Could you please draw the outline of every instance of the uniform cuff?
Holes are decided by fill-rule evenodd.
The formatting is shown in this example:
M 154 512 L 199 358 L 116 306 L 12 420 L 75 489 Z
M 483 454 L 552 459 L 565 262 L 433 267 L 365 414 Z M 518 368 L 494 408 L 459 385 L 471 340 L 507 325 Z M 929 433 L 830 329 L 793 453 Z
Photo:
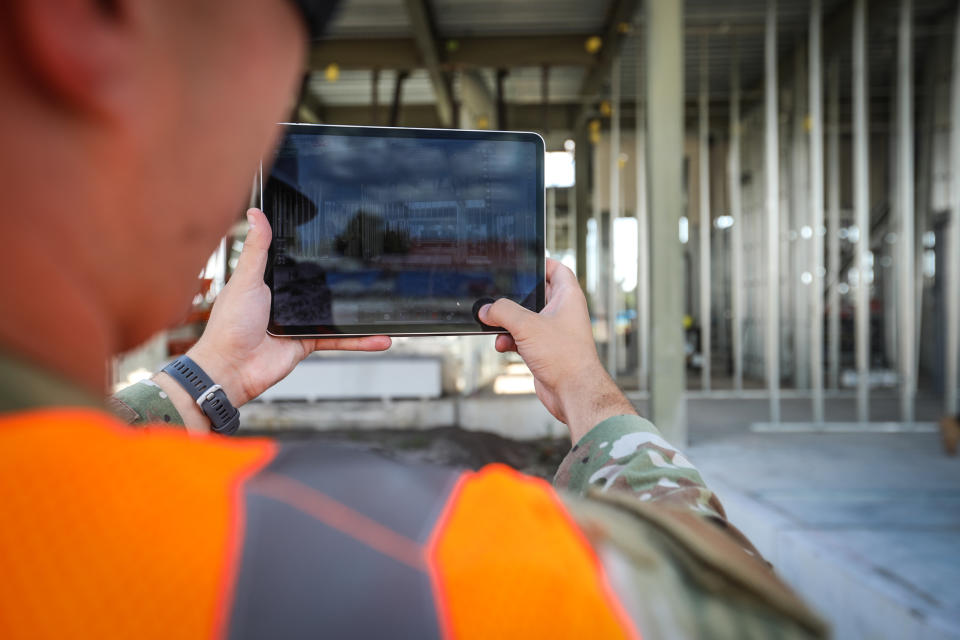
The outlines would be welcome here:
M 142 380 L 117 392 L 107 400 L 107 407 L 121 419 L 132 425 L 164 424 L 184 427 L 184 421 L 167 394 L 155 383 L 151 380 Z
M 648 433 L 652 441 L 660 441 L 668 447 L 672 448 L 662 437 L 658 429 L 649 421 L 636 415 L 622 415 L 609 418 L 596 425 L 576 443 L 562 461 L 554 478 L 554 486 L 559 489 L 566 489 L 578 492 L 585 492 L 591 472 L 605 465 L 609 460 L 619 457 L 616 444 L 624 436 L 637 433 Z M 632 455 L 635 451 L 635 446 L 623 454 Z

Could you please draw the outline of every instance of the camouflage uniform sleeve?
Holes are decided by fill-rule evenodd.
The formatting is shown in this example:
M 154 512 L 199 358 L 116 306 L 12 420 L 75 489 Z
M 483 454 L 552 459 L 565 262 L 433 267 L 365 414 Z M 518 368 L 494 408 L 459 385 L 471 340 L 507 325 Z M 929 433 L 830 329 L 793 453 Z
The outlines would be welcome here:
M 121 390 L 107 400 L 107 407 L 122 420 L 135 426 L 164 423 L 184 427 L 184 421 L 166 393 L 155 383 L 151 380 L 143 380 Z
M 829 628 L 782 582 L 752 543 L 726 518 L 722 505 L 687 458 L 667 442 L 650 422 L 634 415 L 612 417 L 593 428 L 572 448 L 559 467 L 554 482 L 572 516 L 597 551 L 614 589 L 646 640 L 682 638 L 828 638 Z
M 612 492 L 632 494 L 638 501 L 662 504 L 692 511 L 705 516 L 724 519 L 724 511 L 718 499 L 706 486 L 698 471 L 685 456 L 667 442 L 652 423 L 636 415 L 624 415 L 607 419 L 592 429 L 574 446 L 561 463 L 554 480 L 556 488 L 584 495 L 592 488 L 602 493 Z

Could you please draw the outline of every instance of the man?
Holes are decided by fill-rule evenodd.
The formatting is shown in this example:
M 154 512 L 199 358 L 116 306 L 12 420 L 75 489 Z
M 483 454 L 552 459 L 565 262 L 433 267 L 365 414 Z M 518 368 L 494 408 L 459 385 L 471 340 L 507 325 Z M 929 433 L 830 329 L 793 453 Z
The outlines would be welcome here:
M 116 397 L 111 405 L 130 421 L 154 425 L 134 430 L 102 410 L 107 359 L 177 321 L 192 297 L 200 265 L 232 220 L 260 157 L 268 154 L 302 72 L 308 32 L 330 14 L 327 4 L 268 0 L 8 0 L 0 6 L 0 136 L 5 197 L 0 373 L 0 637 L 626 637 L 809 637 L 824 634 L 823 626 L 772 573 L 750 544 L 726 522 L 721 506 L 689 462 L 636 413 L 599 364 L 583 297 L 570 271 L 548 262 L 547 308 L 539 315 L 502 300 L 481 310 L 483 321 L 509 329 L 495 348 L 518 351 L 535 375 L 538 397 L 569 429 L 574 446 L 557 473 L 558 495 L 546 484 L 496 465 L 476 473 L 396 464 L 359 450 L 320 444 L 286 444 L 203 433 L 216 423 L 171 370 Z M 250 210 L 250 232 L 235 274 L 220 296 L 204 336 L 189 354 L 202 403 L 218 384 L 225 402 L 238 407 L 280 379 L 314 349 L 383 350 L 390 339 L 281 340 L 265 335 L 270 296 L 262 278 L 271 231 L 261 211 Z

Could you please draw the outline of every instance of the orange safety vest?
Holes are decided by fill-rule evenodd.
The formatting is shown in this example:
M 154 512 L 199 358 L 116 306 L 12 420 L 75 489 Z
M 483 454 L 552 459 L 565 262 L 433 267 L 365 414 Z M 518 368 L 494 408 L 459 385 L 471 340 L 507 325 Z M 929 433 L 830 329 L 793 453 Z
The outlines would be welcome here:
M 264 439 L 197 437 L 170 428 L 133 429 L 100 411 L 72 408 L 28 411 L 0 416 L 0 638 L 211 638 L 298 637 L 613 638 L 637 636 L 608 585 L 594 551 L 548 484 L 496 464 L 475 472 L 401 464 L 360 449 L 324 443 L 279 443 Z

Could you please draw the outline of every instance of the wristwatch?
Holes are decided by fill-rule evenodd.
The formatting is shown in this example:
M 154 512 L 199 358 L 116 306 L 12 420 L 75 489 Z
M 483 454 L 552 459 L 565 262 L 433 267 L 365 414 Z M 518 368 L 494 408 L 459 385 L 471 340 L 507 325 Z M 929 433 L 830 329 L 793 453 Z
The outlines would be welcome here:
M 239 428 L 239 412 L 231 403 L 220 385 L 215 383 L 193 360 L 186 356 L 180 356 L 164 367 L 163 371 L 179 383 L 196 402 L 201 411 L 207 416 L 211 423 L 211 427 L 214 432 L 227 435 L 233 434 Z

